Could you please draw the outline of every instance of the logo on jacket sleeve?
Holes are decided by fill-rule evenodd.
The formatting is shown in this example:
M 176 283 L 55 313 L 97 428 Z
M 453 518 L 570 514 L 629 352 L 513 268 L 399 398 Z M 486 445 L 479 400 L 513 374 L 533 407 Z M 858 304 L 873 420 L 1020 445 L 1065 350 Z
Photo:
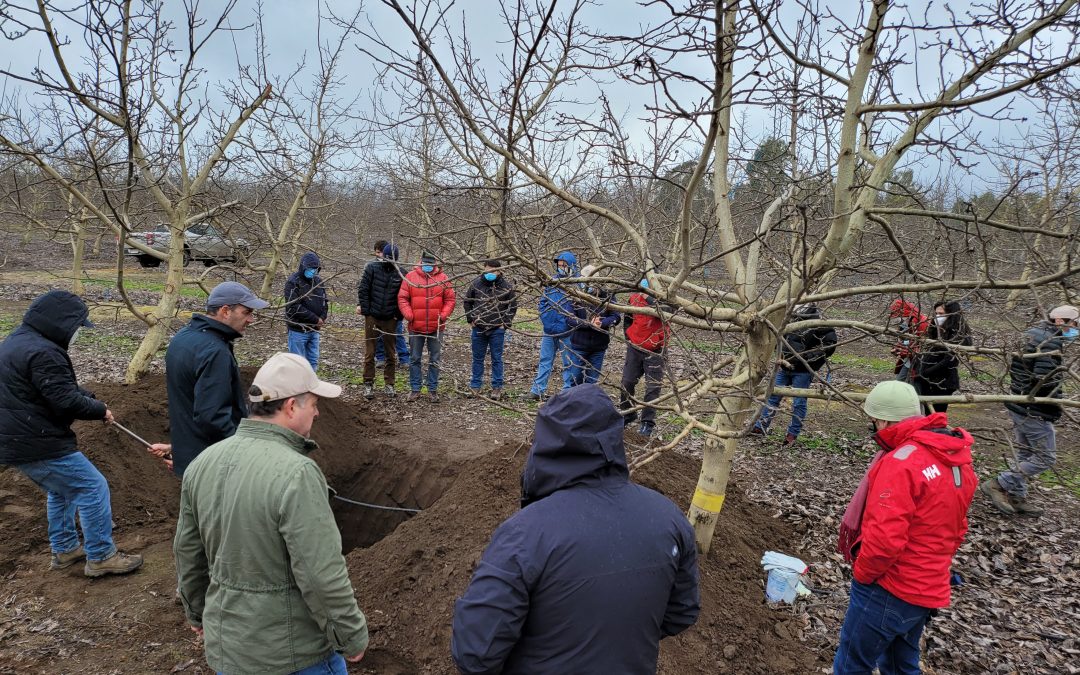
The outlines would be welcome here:
M 936 464 L 932 464 L 932 465 L 922 470 L 922 472 L 925 478 L 929 481 L 938 477 L 942 474 Z

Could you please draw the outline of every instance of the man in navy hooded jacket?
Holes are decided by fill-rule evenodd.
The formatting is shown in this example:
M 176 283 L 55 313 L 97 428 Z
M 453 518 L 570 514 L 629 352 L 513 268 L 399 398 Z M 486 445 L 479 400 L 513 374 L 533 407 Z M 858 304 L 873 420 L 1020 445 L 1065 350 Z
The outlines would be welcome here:
M 497 527 L 464 595 L 455 604 L 451 653 L 460 672 L 468 674 L 551 673 L 655 674 L 660 639 L 681 632 L 696 621 L 699 610 L 697 556 L 692 529 L 683 513 L 666 497 L 629 481 L 623 441 L 623 420 L 606 394 L 597 385 L 581 385 L 554 396 L 538 413 L 534 440 L 522 479 L 522 510 Z
M 301 257 L 299 269 L 287 279 L 284 290 L 288 351 L 307 359 L 313 370 L 317 370 L 320 352 L 320 331 L 327 319 L 329 306 L 323 280 L 319 275 L 321 268 L 321 261 L 315 252 L 306 252 Z

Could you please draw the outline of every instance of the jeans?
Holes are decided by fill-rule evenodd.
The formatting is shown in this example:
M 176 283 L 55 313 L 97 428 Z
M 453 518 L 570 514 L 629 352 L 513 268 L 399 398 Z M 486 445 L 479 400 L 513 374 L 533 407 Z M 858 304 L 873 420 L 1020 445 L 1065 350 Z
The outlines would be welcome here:
M 364 316 L 364 332 L 365 338 L 363 380 L 364 384 L 369 386 L 374 384 L 376 369 L 377 345 L 385 344 L 393 352 L 395 337 L 396 322 L 393 318 L 387 319 L 377 319 L 371 316 Z M 384 385 L 393 388 L 395 384 L 396 374 L 396 356 L 390 352 L 390 358 L 384 358 Z
M 582 384 L 595 384 L 599 379 L 607 349 L 597 351 L 581 352 L 569 348 L 570 372 L 571 386 L 576 386 Z
M 483 381 L 486 354 L 490 349 L 491 359 L 491 385 L 493 389 L 501 389 L 504 385 L 504 372 L 503 355 L 505 335 L 505 328 L 498 328 L 487 331 L 473 328 L 471 337 L 472 357 L 472 365 L 471 378 L 469 386 L 473 389 L 481 389 Z
M 660 394 L 664 365 L 664 357 L 662 352 L 653 352 L 638 348 L 628 344 L 622 377 L 620 385 L 620 410 L 626 410 L 634 406 L 631 400 L 635 395 L 637 385 L 643 374 L 646 381 L 644 399 L 646 404 L 656 399 Z M 643 422 L 654 422 L 656 411 L 650 406 L 646 406 L 643 410 L 641 418 Z
M 336 653 L 324 661 L 295 672 L 290 675 L 347 675 L 347 665 L 343 656 Z M 219 672 L 218 675 L 226 675 Z
M 776 374 L 775 386 L 798 388 L 808 388 L 813 380 L 814 372 L 797 372 L 780 367 Z M 793 402 L 793 415 L 787 433 L 797 437 L 801 430 L 807 411 L 807 399 L 803 397 L 794 397 Z M 772 417 L 775 413 L 783 397 L 775 394 L 768 399 L 766 408 L 755 426 L 764 431 L 768 430 Z
M 81 525 L 88 559 L 97 562 L 112 556 L 116 551 L 112 538 L 112 516 L 109 487 L 105 478 L 80 451 L 58 458 L 14 465 L 17 469 L 47 493 L 48 534 L 52 553 L 69 553 L 80 546 L 75 521 L 77 511 Z
M 919 643 L 921 634 L 931 611 L 903 601 L 876 584 L 864 585 L 852 580 L 850 602 L 841 630 L 839 646 L 834 659 L 834 675 L 870 675 L 876 665 L 882 675 L 917 675 L 921 672 L 919 666 Z
M 1053 467 L 1056 461 L 1056 438 L 1053 423 L 1037 417 L 1028 417 L 1009 410 L 1009 414 L 1014 424 L 1014 436 L 1016 448 L 1016 470 L 1010 470 L 1000 473 L 997 479 L 1001 487 L 1012 496 L 1023 499 L 1027 496 L 1027 480 Z
M 404 320 L 398 320 L 395 327 L 394 331 L 396 335 L 396 350 L 398 357 L 398 361 L 402 364 L 407 363 L 410 358 L 410 354 L 408 342 L 404 329 Z M 376 362 L 383 362 L 386 360 L 385 351 L 382 341 L 377 341 L 375 347 L 375 358 Z
M 569 347 L 569 336 L 553 336 L 545 334 L 541 340 L 537 375 L 531 388 L 531 393 L 539 395 L 546 393 L 555 358 L 561 351 L 562 367 L 563 389 L 567 389 L 571 386 L 570 371 L 570 365 L 568 353 Z
M 311 365 L 313 370 L 317 370 L 320 353 L 320 331 L 314 331 L 306 332 L 300 331 L 296 331 L 289 329 L 287 333 L 289 352 L 296 354 L 306 359 Z
M 439 363 L 441 351 L 441 337 L 439 333 L 425 334 L 411 333 L 409 337 L 410 351 L 410 386 L 412 392 L 420 392 L 423 380 L 422 375 L 422 365 L 423 351 L 426 344 L 429 356 L 429 362 L 427 372 L 427 386 L 429 394 L 437 391 L 439 375 Z

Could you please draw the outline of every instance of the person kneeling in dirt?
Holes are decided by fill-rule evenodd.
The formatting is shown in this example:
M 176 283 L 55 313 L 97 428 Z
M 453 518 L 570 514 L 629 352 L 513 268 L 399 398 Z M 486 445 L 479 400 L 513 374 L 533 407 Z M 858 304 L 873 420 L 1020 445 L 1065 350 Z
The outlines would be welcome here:
M 623 441 L 623 419 L 598 385 L 581 385 L 555 395 L 538 413 L 534 439 L 522 478 L 522 509 L 497 528 L 463 596 L 455 604 L 451 647 L 454 661 L 461 673 L 655 673 L 660 639 L 682 632 L 697 621 L 700 606 L 696 547 L 692 530 L 683 512 L 664 496 L 629 481 Z
M 260 368 L 250 389 L 251 417 L 241 421 L 235 435 L 206 449 L 185 471 L 174 550 L 182 603 L 193 630 L 204 637 L 207 663 L 219 673 L 262 672 L 291 673 L 319 666 L 318 673 L 346 673 L 343 653 L 349 662 L 360 662 L 369 642 L 366 620 L 357 605 L 344 561 L 341 538 L 328 502 L 328 487 L 321 469 L 308 455 L 318 447 L 307 438 L 318 413 L 318 399 L 339 397 L 341 387 L 320 381 L 306 360 L 294 354 L 277 353 Z
M 915 389 L 904 381 L 880 382 L 865 399 L 863 410 L 871 419 L 879 449 L 843 518 L 838 548 L 848 560 L 854 559 L 849 606 L 841 630 L 833 666 L 835 675 L 870 674 L 876 666 L 883 675 L 919 673 L 919 640 L 924 627 L 933 611 L 951 604 L 950 566 L 968 528 L 967 511 L 979 482 L 972 467 L 972 437 L 966 430 L 948 427 L 945 413 L 920 416 L 920 403 Z
M 999 511 L 1008 515 L 1040 516 L 1044 510 L 1027 502 L 1028 481 L 1054 466 L 1056 459 L 1056 440 L 1054 423 L 1062 416 L 1062 407 L 1054 404 L 1009 402 L 1005 404 L 1013 423 L 1016 452 L 1015 470 L 1008 470 L 985 482 L 981 489 Z M 1010 364 L 1011 394 L 1060 400 L 1067 370 L 1063 365 L 1062 351 L 1079 335 L 1080 310 L 1069 304 L 1052 309 L 1047 319 L 1027 331 L 1023 354 L 1012 356 Z
M 89 578 L 135 571 L 144 563 L 141 556 L 117 552 L 112 536 L 112 516 L 109 488 L 105 478 L 78 449 L 76 437 L 70 426 L 74 420 L 101 420 L 112 424 L 113 416 L 106 405 L 78 385 L 68 350 L 83 327 L 92 327 L 87 306 L 76 294 L 56 289 L 37 298 L 25 313 L 22 324 L 0 344 L 0 464 L 12 466 L 46 492 L 52 570 L 64 569 L 85 558 L 84 572 Z M 85 546 L 80 544 L 76 524 L 76 512 L 81 523 Z

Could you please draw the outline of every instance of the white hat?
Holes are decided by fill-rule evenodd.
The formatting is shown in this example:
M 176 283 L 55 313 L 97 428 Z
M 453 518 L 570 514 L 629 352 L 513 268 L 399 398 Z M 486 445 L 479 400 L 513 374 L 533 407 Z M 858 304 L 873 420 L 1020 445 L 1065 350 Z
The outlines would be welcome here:
M 253 388 L 258 388 L 259 395 L 249 394 L 250 402 L 259 402 L 274 401 L 311 393 L 321 398 L 335 398 L 341 395 L 343 389 L 337 385 L 321 381 L 317 376 L 307 360 L 295 354 L 282 352 L 274 355 L 258 370 L 253 382 Z
M 1080 311 L 1077 307 L 1070 305 L 1063 305 L 1053 309 L 1049 314 L 1049 319 L 1062 319 L 1071 321 L 1075 321 L 1080 318 Z
M 871 418 L 886 421 L 897 422 L 921 414 L 919 398 L 917 393 L 913 386 L 905 382 L 893 380 L 889 380 L 877 384 L 864 400 L 863 407 L 864 412 Z

